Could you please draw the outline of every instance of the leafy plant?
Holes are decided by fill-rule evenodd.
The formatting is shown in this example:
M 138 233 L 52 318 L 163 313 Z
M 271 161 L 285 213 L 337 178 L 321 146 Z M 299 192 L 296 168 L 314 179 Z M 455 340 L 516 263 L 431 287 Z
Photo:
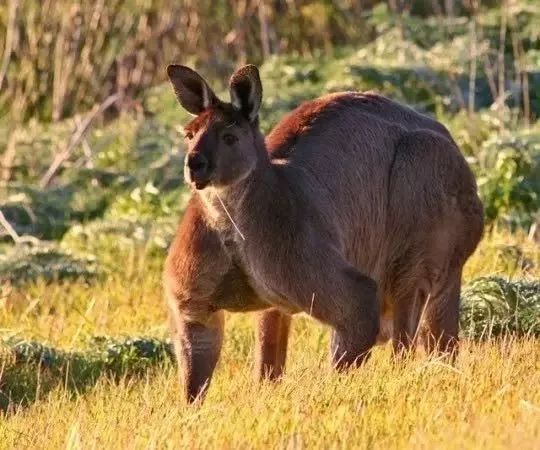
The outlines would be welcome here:
M 475 280 L 463 291 L 460 321 L 463 332 L 469 337 L 485 339 L 510 334 L 521 336 L 525 335 L 540 336 L 540 281 L 511 281 L 498 277 L 483 277 Z
M 39 279 L 49 282 L 64 280 L 84 280 L 88 282 L 94 280 L 99 274 L 95 258 L 88 256 L 84 257 L 76 256 L 61 248 L 57 244 L 42 242 L 37 245 L 19 245 L 11 248 L 4 254 L 0 254 L 0 284 L 22 285 Z
M 22 404 L 32 401 L 39 390 L 47 391 L 62 383 L 69 391 L 80 392 L 92 386 L 100 376 L 109 376 L 116 379 L 123 377 L 135 377 L 146 373 L 153 367 L 169 362 L 173 355 L 170 343 L 153 338 L 143 337 L 125 337 L 121 338 L 103 337 L 92 337 L 86 349 L 68 351 L 60 350 L 35 341 L 26 341 L 14 336 L 0 341 L 0 357 L 3 369 L 0 373 L 0 410 L 6 410 L 10 404 Z
M 492 223 L 496 220 L 501 220 L 512 225 L 530 226 L 540 208 L 540 139 L 527 139 L 515 137 L 503 140 L 496 139 L 486 142 L 484 152 L 485 160 L 482 164 L 483 168 L 477 181 L 484 205 L 487 221 Z

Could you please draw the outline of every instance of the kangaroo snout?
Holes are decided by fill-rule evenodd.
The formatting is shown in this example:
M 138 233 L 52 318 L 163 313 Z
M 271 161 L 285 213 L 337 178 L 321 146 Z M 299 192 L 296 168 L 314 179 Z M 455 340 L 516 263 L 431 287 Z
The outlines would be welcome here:
M 187 156 L 186 165 L 187 168 L 186 173 L 188 179 L 187 181 L 195 185 L 196 189 L 202 189 L 208 184 L 209 178 L 210 173 L 208 160 L 203 154 L 199 153 L 193 153 Z

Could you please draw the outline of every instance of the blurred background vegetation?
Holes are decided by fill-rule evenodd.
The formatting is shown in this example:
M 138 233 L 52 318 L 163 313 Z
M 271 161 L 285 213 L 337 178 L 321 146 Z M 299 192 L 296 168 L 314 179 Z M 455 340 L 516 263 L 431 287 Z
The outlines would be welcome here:
M 110 349 L 126 348 L 129 355 L 139 346 L 162 349 L 155 341 L 95 341 L 94 336 L 124 333 L 145 334 L 161 338 L 166 335 L 159 283 L 161 263 L 188 195 L 182 185 L 183 125 L 189 117 L 181 110 L 165 80 L 165 66 L 172 61 L 193 66 L 211 81 L 217 92 L 223 92 L 232 69 L 246 62 L 260 65 L 264 90 L 262 127 L 267 132 L 282 115 L 306 99 L 339 90 L 376 90 L 438 119 L 450 129 L 477 177 L 480 195 L 484 201 L 487 225 L 486 237 L 466 272 L 462 329 L 471 338 L 510 333 L 540 335 L 540 212 L 540 3 L 536 0 L 318 0 L 95 0 L 6 0 L 0 4 L 0 324 L 13 368 L 21 361 L 43 363 L 36 353 L 50 354 L 51 364 L 82 357 L 80 353 L 56 353 L 42 342 L 69 348 L 91 342 L 98 371 L 107 366 Z M 234 347 L 244 349 L 250 341 L 243 330 Z M 139 291 L 123 295 L 127 286 L 139 286 Z M 161 361 L 164 352 L 155 350 L 156 361 Z
M 540 22 L 537 2 L 533 0 L 507 0 L 502 2 L 494 0 L 391 0 L 384 2 L 369 0 L 237 0 L 233 1 L 155 0 L 98 0 L 94 3 L 75 0 L 8 0 L 0 6 L 0 47 L 3 51 L 0 73 L 0 111 L 16 121 L 25 122 L 32 118 L 48 121 L 57 121 L 89 109 L 96 103 L 115 93 L 121 93 L 125 101 L 115 103 L 115 110 L 135 106 L 131 104 L 143 90 L 164 80 L 164 66 L 172 60 L 194 65 L 210 77 L 220 79 L 238 65 L 248 62 L 260 64 L 277 55 L 292 55 L 319 60 L 332 55 L 339 47 L 362 48 L 383 36 L 375 46 L 378 59 L 388 57 L 392 66 L 397 67 L 406 62 L 418 65 L 427 56 L 433 70 L 450 78 L 447 88 L 456 89 L 457 106 L 471 110 L 497 101 L 519 106 L 527 120 L 539 108 L 537 94 L 530 98 L 531 78 L 538 76 Z

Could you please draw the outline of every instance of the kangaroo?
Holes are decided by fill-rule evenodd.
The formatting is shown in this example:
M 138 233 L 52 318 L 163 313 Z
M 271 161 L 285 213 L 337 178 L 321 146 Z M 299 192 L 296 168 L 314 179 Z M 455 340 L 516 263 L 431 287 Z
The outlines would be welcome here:
M 483 231 L 483 211 L 472 172 L 446 128 L 435 120 L 375 93 L 346 92 L 329 94 L 303 104 L 285 116 L 265 138 L 259 128 L 259 110 L 262 99 L 262 85 L 257 68 L 251 64 L 238 69 L 229 80 L 230 103 L 220 100 L 198 73 L 182 65 L 169 65 L 167 72 L 181 106 L 196 117 L 185 127 L 187 147 L 184 176 L 193 193 L 169 251 L 164 270 L 164 282 L 174 345 L 188 402 L 204 397 L 219 357 L 223 334 L 223 311 L 258 311 L 255 373 L 261 378 L 278 379 L 284 369 L 291 315 L 304 312 L 332 328 L 331 361 L 338 370 L 361 365 L 376 342 L 392 341 L 396 355 L 413 348 L 418 334 L 428 352 L 455 353 L 458 337 L 458 319 L 462 266 L 477 246 Z

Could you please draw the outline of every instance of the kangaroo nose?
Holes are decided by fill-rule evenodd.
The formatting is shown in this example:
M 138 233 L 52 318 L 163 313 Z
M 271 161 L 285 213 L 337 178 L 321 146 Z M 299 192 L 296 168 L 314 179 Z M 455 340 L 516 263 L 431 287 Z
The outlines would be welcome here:
M 189 155 L 188 159 L 187 164 L 192 176 L 195 178 L 201 178 L 206 176 L 208 168 L 208 161 L 205 156 L 199 153 Z

